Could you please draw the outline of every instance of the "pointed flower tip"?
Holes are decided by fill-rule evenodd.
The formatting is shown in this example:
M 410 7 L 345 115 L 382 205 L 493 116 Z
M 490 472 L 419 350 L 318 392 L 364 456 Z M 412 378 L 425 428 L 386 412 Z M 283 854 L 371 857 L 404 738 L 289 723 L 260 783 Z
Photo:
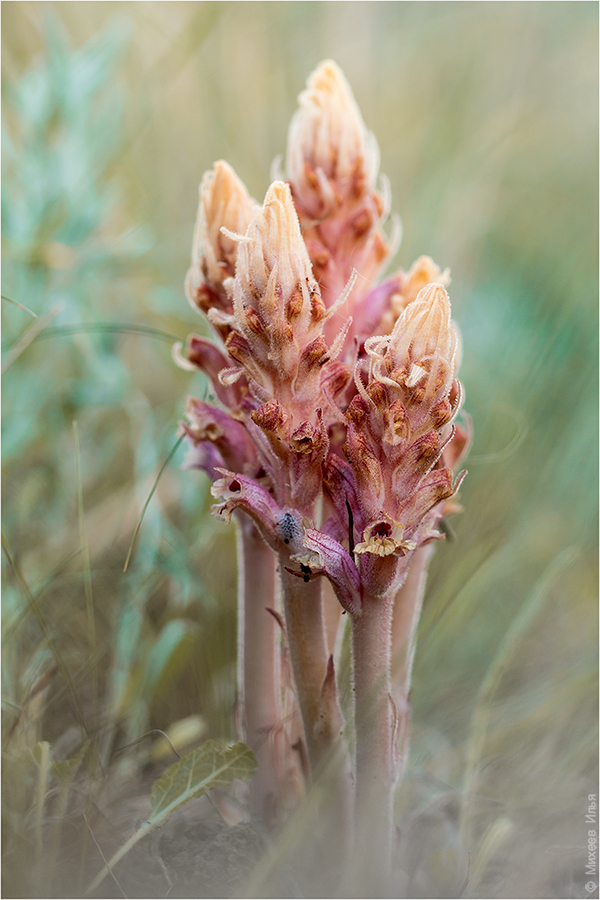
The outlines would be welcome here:
M 278 271 L 278 279 L 282 283 L 284 295 L 289 296 L 298 286 L 299 282 L 305 283 L 307 278 L 314 282 L 310 260 L 302 235 L 289 184 L 277 181 L 272 183 L 267 192 L 262 209 L 259 210 L 247 229 L 248 243 L 241 246 L 237 271 L 243 280 L 249 279 L 255 284 L 257 296 L 265 292 L 270 275 L 275 267 Z M 263 305 L 266 300 L 263 296 Z
M 415 299 L 406 307 L 396 323 L 391 338 L 392 344 L 398 343 L 400 345 L 411 343 L 413 356 L 427 354 L 442 340 L 450 340 L 454 350 L 457 339 L 456 331 L 451 321 L 451 307 L 449 297 L 444 285 L 437 281 L 424 286 L 418 293 Z
M 265 197 L 262 212 L 263 221 L 269 230 L 274 233 L 271 236 L 274 241 L 281 240 L 282 235 L 287 235 L 288 239 L 293 242 L 293 252 L 301 252 L 308 258 L 301 232 L 300 225 L 289 184 L 281 181 L 275 181 L 270 186 Z M 259 226 L 259 230 L 264 231 L 263 227 Z
M 357 198 L 373 191 L 379 164 L 379 153 L 375 139 L 367 130 L 349 84 L 341 70 L 332 60 L 326 60 L 317 67 L 308 79 L 306 89 L 299 95 L 299 108 L 292 120 L 289 132 L 287 166 L 296 201 L 306 215 L 317 217 L 325 210 L 331 210 L 347 195 Z
M 342 70 L 335 61 L 328 59 L 322 61 L 313 71 L 307 80 L 307 88 L 301 96 L 301 100 L 312 101 L 321 101 L 328 95 L 343 95 L 353 103 L 354 100 L 350 86 Z
M 269 206 L 273 205 L 274 202 L 278 201 L 294 210 L 290 187 L 286 182 L 279 180 L 272 183 L 268 189 L 265 197 L 264 206 L 265 210 Z
M 431 282 L 420 289 L 414 302 L 419 304 L 419 302 L 432 308 L 437 305 L 446 308 L 450 311 L 450 303 L 449 296 L 444 285 L 439 282 Z
M 234 275 L 238 247 L 235 235 L 244 234 L 259 205 L 251 198 L 244 184 L 228 164 L 221 160 L 216 162 L 214 168 L 204 174 L 199 189 L 200 197 L 192 250 L 192 265 L 187 278 L 187 292 L 192 304 L 201 308 L 205 312 L 214 305 L 218 307 L 229 307 L 229 302 L 226 298 L 225 281 Z

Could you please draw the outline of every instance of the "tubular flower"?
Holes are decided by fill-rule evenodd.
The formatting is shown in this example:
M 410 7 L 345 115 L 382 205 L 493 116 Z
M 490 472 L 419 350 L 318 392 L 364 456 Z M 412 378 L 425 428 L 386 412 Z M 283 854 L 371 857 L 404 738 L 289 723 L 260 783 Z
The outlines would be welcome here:
M 331 61 L 324 61 L 309 77 L 306 90 L 299 96 L 299 109 L 292 119 L 288 137 L 287 170 L 297 209 L 304 228 L 304 236 L 317 279 L 322 284 L 325 305 L 330 306 L 340 294 L 355 268 L 362 277 L 352 292 L 352 302 L 356 303 L 368 290 L 369 281 L 375 276 L 389 251 L 380 225 L 384 214 L 384 202 L 375 187 L 379 164 L 379 151 L 374 137 L 366 128 L 349 85 L 339 67 Z
M 244 376 L 257 405 L 251 415 L 252 422 L 262 433 L 262 438 L 254 432 L 261 446 L 266 465 L 280 485 L 278 496 L 281 501 L 297 501 L 307 513 L 320 492 L 322 463 L 328 450 L 327 426 L 332 416 L 342 417 L 334 411 L 333 396 L 349 381 L 350 371 L 333 360 L 341 348 L 345 329 L 329 348 L 323 336 L 323 325 L 337 308 L 325 309 L 302 236 L 289 185 L 276 181 L 268 190 L 263 208 L 252 221 L 240 243 L 233 294 L 233 311 L 226 349 L 238 366 L 221 373 L 221 382 Z
M 186 403 L 186 414 L 187 422 L 182 426 L 193 447 L 208 442 L 213 445 L 221 460 L 220 465 L 240 473 L 254 475 L 260 469 L 256 447 L 245 427 L 225 412 L 199 399 L 188 397 Z M 197 456 L 191 452 L 187 466 L 205 468 L 196 464 Z
M 186 293 L 193 306 L 208 315 L 220 336 L 225 339 L 231 331 L 228 323 L 232 310 L 232 287 L 238 249 L 237 234 L 244 231 L 259 208 L 231 167 L 225 161 L 218 161 L 213 170 L 205 173 L 200 186 L 200 199 L 192 250 L 192 264 L 186 279 Z M 245 472 L 256 462 L 256 451 L 249 436 L 242 440 L 240 436 L 240 426 L 234 424 L 218 437 L 214 422 L 209 423 L 209 406 L 202 401 L 189 398 L 186 407 L 187 423 L 182 424 L 192 448 L 187 460 L 188 467 L 203 468 L 214 478 L 215 466 L 224 464 Z M 180 344 L 174 348 L 175 361 L 184 368 L 200 369 L 208 376 L 217 397 L 236 419 L 243 419 L 253 406 L 245 379 L 237 379 L 234 383 L 218 377 L 231 366 L 231 360 L 224 350 L 206 338 L 190 335 L 183 353 Z M 232 446 L 237 445 L 237 449 L 224 451 L 232 427 L 237 434 Z M 198 412 L 201 408 L 206 427 L 199 428 Z M 242 443 L 245 448 L 245 455 L 240 453 Z M 215 415 L 226 415 L 216 411 Z
M 421 256 L 413 264 L 408 272 L 400 272 L 394 279 L 390 279 L 390 285 L 397 290 L 391 290 L 387 299 L 387 308 L 382 310 L 380 322 L 376 323 L 370 333 L 387 334 L 391 332 L 396 322 L 406 307 L 415 300 L 420 290 L 431 283 L 437 283 L 447 287 L 450 283 L 450 270 L 447 268 L 442 272 L 439 266 L 428 256 Z
M 232 168 L 225 161 L 218 161 L 213 169 L 205 174 L 200 185 L 200 198 L 192 251 L 192 264 L 186 279 L 186 291 L 191 304 L 206 314 L 211 310 L 220 310 L 226 313 L 231 312 L 232 306 L 228 280 L 234 277 L 238 244 L 234 235 L 244 233 L 259 207 L 249 195 L 245 187 Z M 225 325 L 218 324 L 225 337 L 228 331 Z
M 364 585 L 372 596 L 400 587 L 415 549 L 427 541 L 441 536 L 436 528 L 443 514 L 452 510 L 443 504 L 456 493 L 462 476 L 453 484 L 452 468 L 466 447 L 467 435 L 450 424 L 459 408 L 463 391 L 455 375 L 458 334 L 451 320 L 449 299 L 443 285 L 434 284 L 422 289 L 401 315 L 391 335 L 368 339 L 365 348 L 371 362 L 366 386 L 357 364 L 355 376 L 357 393 L 347 409 L 348 429 L 344 450 L 349 463 L 331 456 L 325 468 L 324 486 L 340 521 L 348 522 L 349 540 Z

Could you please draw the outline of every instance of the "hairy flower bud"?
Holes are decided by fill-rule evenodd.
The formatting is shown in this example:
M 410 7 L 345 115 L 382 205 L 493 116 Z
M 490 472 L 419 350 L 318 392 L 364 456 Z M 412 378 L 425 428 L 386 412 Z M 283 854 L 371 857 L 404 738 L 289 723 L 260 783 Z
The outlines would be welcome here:
M 416 437 L 431 428 L 446 424 L 456 415 L 462 398 L 459 382 L 454 378 L 459 340 L 457 329 L 451 321 L 450 301 L 442 284 L 428 284 L 403 311 L 389 337 L 369 339 L 364 346 L 371 359 L 370 380 L 379 380 L 392 388 L 392 397 L 402 401 L 412 436 Z
M 235 329 L 249 349 L 252 360 L 244 364 L 257 386 L 277 398 L 284 385 L 291 386 L 298 372 L 299 361 L 305 348 L 321 331 L 319 323 L 325 318 L 326 312 L 304 243 L 289 187 L 282 182 L 275 182 L 268 190 L 263 207 L 250 224 L 240 246 L 233 294 Z
M 213 170 L 205 173 L 200 186 L 200 199 L 192 249 L 192 264 L 187 276 L 186 288 L 191 304 L 206 313 L 211 309 L 231 312 L 231 300 L 225 285 L 226 280 L 234 276 L 238 245 L 233 234 L 244 234 L 259 205 L 250 197 L 245 187 L 232 168 L 225 161 L 218 161 Z
M 373 135 L 367 131 L 349 85 L 339 67 L 331 61 L 322 62 L 309 78 L 306 90 L 299 96 L 299 109 L 291 121 L 288 142 L 287 167 L 296 205 L 304 228 L 304 235 L 316 277 L 321 285 L 326 306 L 331 306 L 342 292 L 355 268 L 361 276 L 349 296 L 353 305 L 368 291 L 369 282 L 376 274 L 389 250 L 380 227 L 384 212 L 384 202 L 374 187 L 379 165 L 379 151 Z
M 308 79 L 306 90 L 299 97 L 299 108 L 290 125 L 287 160 L 288 173 L 299 205 L 307 216 L 317 218 L 329 212 L 347 197 L 359 197 L 374 190 L 379 164 L 379 151 L 374 137 L 366 128 L 348 82 L 339 67 L 332 61 L 322 62 Z
M 406 307 L 415 300 L 421 289 L 432 283 L 437 283 L 447 287 L 450 283 L 450 271 L 447 267 L 443 272 L 437 264 L 428 256 L 421 256 L 413 264 L 408 272 L 401 272 L 396 276 L 397 286 L 395 290 L 391 292 L 387 301 L 387 308 L 382 311 L 380 320 L 373 329 L 371 333 L 382 334 L 387 334 L 391 332 L 398 319 Z

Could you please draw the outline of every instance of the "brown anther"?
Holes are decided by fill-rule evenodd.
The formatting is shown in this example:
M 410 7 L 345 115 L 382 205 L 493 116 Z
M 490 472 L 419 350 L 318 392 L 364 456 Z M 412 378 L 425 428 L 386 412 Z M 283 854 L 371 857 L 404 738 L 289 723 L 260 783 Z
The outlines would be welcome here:
M 424 399 L 426 391 L 424 387 L 418 386 L 410 392 L 409 398 L 409 402 L 415 405 L 422 403 Z
M 351 224 L 353 232 L 356 238 L 359 238 L 369 231 L 372 226 L 372 217 L 367 209 L 363 209 L 354 219 Z
M 451 405 L 448 399 L 444 399 L 434 406 L 431 411 L 431 419 L 433 424 L 437 429 L 448 423 L 452 417 L 452 410 Z
M 436 457 L 439 452 L 439 437 L 436 431 L 432 430 L 425 435 L 421 441 L 419 448 L 418 461 L 427 462 Z
M 264 334 L 264 327 L 258 312 L 253 307 L 249 306 L 244 309 L 246 322 L 251 330 L 258 335 Z
M 254 422 L 262 429 L 266 432 L 269 432 L 281 436 L 287 417 L 284 410 L 276 401 L 272 400 L 252 412 L 251 417 Z
M 318 433 L 314 427 L 309 423 L 303 423 L 293 434 L 290 440 L 290 445 L 291 449 L 300 454 L 310 454 L 317 448 L 320 442 Z
M 310 293 L 311 313 L 314 322 L 320 322 L 325 316 L 327 311 L 325 305 L 322 300 L 318 288 L 311 288 Z
M 398 399 L 390 407 L 388 411 L 388 420 L 389 426 L 392 432 L 397 438 L 408 439 L 410 427 L 405 407 Z
M 361 395 L 355 395 L 353 398 L 346 411 L 346 416 L 355 426 L 358 430 L 360 428 L 368 415 L 370 411 L 366 400 Z
M 386 387 L 382 382 L 374 381 L 367 386 L 367 393 L 377 408 L 382 408 L 387 407 L 388 397 Z
M 286 316 L 289 321 L 296 319 L 301 314 L 303 306 L 303 299 L 301 291 L 296 288 L 289 297 L 286 307 Z
M 389 377 L 399 385 L 404 385 L 408 372 L 406 366 L 400 366 L 392 371 Z
M 226 340 L 225 345 L 231 357 L 237 362 L 243 364 L 250 359 L 252 355 L 247 344 L 246 340 L 235 332 L 231 332 Z
M 319 336 L 309 344 L 305 348 L 300 359 L 298 371 L 300 379 L 306 376 L 310 370 L 326 361 L 328 350 L 325 340 L 323 336 Z

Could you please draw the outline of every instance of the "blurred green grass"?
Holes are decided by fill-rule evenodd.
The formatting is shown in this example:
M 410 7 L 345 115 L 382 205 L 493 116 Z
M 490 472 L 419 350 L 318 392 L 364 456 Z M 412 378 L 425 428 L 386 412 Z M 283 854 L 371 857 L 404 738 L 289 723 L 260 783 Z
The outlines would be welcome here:
M 234 535 L 209 517 L 208 484 L 201 473 L 181 471 L 179 449 L 148 508 L 131 568 L 121 572 L 133 530 L 160 467 L 172 449 L 186 393 L 205 394 L 205 381 L 173 366 L 167 341 L 143 334 L 86 332 L 90 323 L 135 324 L 182 337 L 204 328 L 183 297 L 200 176 L 218 158 L 227 158 L 259 200 L 267 189 L 272 159 L 285 151 L 286 128 L 305 80 L 317 61 L 332 56 L 346 72 L 368 126 L 375 133 L 405 235 L 395 263 L 406 267 L 422 252 L 453 271 L 450 295 L 463 338 L 462 376 L 476 434 L 461 499 L 465 512 L 451 521 L 457 539 L 437 548 L 420 633 L 413 692 L 414 739 L 402 815 L 437 796 L 441 786 L 459 791 L 483 703 L 487 724 L 472 793 L 486 798 L 485 828 L 506 816 L 512 822 L 502 884 L 490 857 L 469 889 L 493 896 L 580 896 L 585 798 L 595 787 L 597 698 L 597 156 L 597 5 L 589 3 L 17 3 L 3 4 L 3 294 L 34 311 L 38 319 L 4 300 L 3 529 L 13 562 L 4 571 L 3 705 L 7 778 L 18 754 L 43 739 L 72 753 L 68 733 L 75 725 L 103 735 L 103 752 L 197 712 L 204 717 L 207 736 L 232 737 L 235 696 L 235 606 Z M 6 849 L 18 854 L 34 840 L 26 811 L 36 778 L 28 771 L 22 791 L 5 794 Z M 477 694 L 519 613 L 530 602 L 534 610 L 486 698 Z M 27 345 L 27 331 L 53 312 L 38 338 Z M 52 670 L 57 653 L 72 682 Z M 70 337 L 54 330 L 74 324 L 83 329 Z

